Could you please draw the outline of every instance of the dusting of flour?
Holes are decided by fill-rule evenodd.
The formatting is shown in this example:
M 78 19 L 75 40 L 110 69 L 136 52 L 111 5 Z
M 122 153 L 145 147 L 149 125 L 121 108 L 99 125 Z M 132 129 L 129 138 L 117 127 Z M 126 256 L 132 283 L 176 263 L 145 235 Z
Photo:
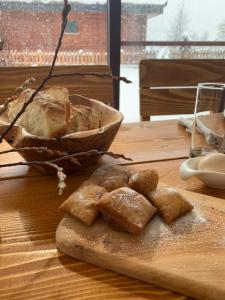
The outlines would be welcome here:
M 143 233 L 137 236 L 133 235 L 123 232 L 119 232 L 112 230 L 109 226 L 106 230 L 104 235 L 100 239 L 106 249 L 110 250 L 110 252 L 119 253 L 124 253 L 132 255 L 135 255 L 148 252 L 148 253 L 153 252 L 160 247 L 169 246 L 171 247 L 175 245 L 181 247 L 188 238 L 194 234 L 198 234 L 204 231 L 206 227 L 210 225 L 208 221 L 205 216 L 196 211 L 192 211 L 186 215 L 176 220 L 170 225 L 165 224 L 159 216 L 155 216 L 149 223 L 146 227 Z

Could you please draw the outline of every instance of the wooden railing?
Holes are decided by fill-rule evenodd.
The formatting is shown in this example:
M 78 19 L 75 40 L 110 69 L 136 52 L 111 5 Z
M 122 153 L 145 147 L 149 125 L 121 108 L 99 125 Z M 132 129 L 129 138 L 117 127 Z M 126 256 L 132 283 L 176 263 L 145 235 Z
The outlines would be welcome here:
M 152 47 L 149 51 L 144 47 L 141 48 L 136 46 L 132 47 L 126 46 L 121 49 L 121 64 L 139 64 L 142 59 L 163 59 L 161 58 L 170 59 L 225 59 L 225 47 L 221 48 L 217 47 L 204 49 L 186 46 L 184 47 Z M 0 51 L 0 66 L 41 66 L 50 65 L 53 57 L 54 52 L 34 51 L 21 51 L 12 50 L 8 51 Z M 107 65 L 107 51 L 97 52 L 64 52 L 66 51 L 58 53 L 57 65 L 102 65 Z
M 220 49 L 207 49 L 203 50 L 193 49 L 181 49 L 173 50 L 175 49 L 170 49 L 169 53 L 169 57 L 172 59 L 225 59 L 225 48 L 224 50 Z
M 184 40 L 182 41 L 121 41 L 121 46 L 151 46 L 170 47 L 179 46 L 184 47 L 188 47 L 192 46 L 196 47 L 212 47 L 217 46 L 215 47 L 221 46 L 225 47 L 225 41 L 190 41 Z
M 24 66 L 22 65 L 30 66 L 50 65 L 53 57 L 54 52 L 30 51 L 20 51 L 13 50 L 9 51 L 4 51 L 0 52 L 0 61 L 1 65 L 12 66 Z M 80 51 L 76 52 L 61 52 L 58 54 L 57 65 L 80 65 L 84 64 L 87 65 L 96 64 L 103 65 L 107 64 L 107 52 L 83 52 Z M 125 51 L 121 50 L 121 64 L 138 64 L 142 59 L 149 58 L 157 58 L 157 51 L 153 50 L 147 51 Z

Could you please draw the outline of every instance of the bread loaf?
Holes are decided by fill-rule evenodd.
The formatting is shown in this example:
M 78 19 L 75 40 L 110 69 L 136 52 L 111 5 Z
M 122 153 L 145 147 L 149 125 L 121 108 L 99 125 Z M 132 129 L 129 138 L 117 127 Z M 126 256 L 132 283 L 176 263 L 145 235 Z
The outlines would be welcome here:
M 63 98 L 55 97 L 52 96 L 52 89 L 48 95 L 47 91 L 43 92 L 39 92 L 35 97 L 33 102 L 26 108 L 26 110 L 17 121 L 16 124 L 26 129 L 26 131 L 34 135 L 53 138 L 54 137 L 59 137 L 65 134 L 67 129 L 67 125 L 69 120 L 69 115 L 66 108 L 69 104 L 68 97 L 65 96 L 65 91 Z M 20 95 L 17 99 L 9 104 L 8 115 L 9 121 L 12 121 L 24 104 L 26 102 L 29 100 L 34 91 L 33 89 L 25 89 Z
M 92 108 L 80 105 L 74 105 L 72 106 L 69 100 L 69 92 L 65 87 L 54 86 L 46 90 L 39 92 L 35 97 L 33 102 L 28 106 L 22 116 L 17 120 L 16 124 L 24 128 L 28 132 L 34 135 L 42 137 L 56 138 L 70 133 L 95 129 L 99 127 L 100 119 L 99 112 Z M 29 88 L 23 91 L 18 98 L 9 104 L 8 111 L 8 115 L 9 121 L 12 121 L 21 109 L 26 101 L 27 102 L 35 91 Z
M 69 94 L 68 89 L 63 87 L 58 86 L 54 86 L 50 88 L 49 88 L 44 92 L 52 96 L 55 100 L 64 105 L 64 106 L 66 113 L 66 119 L 69 120 L 70 118 L 70 107 L 71 105 L 69 99 Z
M 100 118 L 99 114 L 95 109 L 88 107 L 80 105 L 75 105 L 71 106 L 71 116 L 70 121 L 68 125 L 67 133 L 71 133 L 75 132 L 84 131 L 95 129 L 99 127 Z

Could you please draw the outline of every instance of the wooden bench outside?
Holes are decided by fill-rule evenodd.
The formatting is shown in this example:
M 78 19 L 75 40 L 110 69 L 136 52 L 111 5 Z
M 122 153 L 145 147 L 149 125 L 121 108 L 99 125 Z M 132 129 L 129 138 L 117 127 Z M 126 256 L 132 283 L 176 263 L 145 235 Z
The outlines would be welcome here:
M 195 86 L 201 82 L 225 82 L 225 60 L 199 59 L 194 60 L 190 59 L 182 60 L 184 59 L 163 60 L 147 59 L 141 61 L 139 67 L 140 77 L 140 114 L 143 121 L 149 120 L 150 116 L 159 115 L 192 114 L 194 111 L 196 89 L 186 89 L 188 88 L 180 89 L 150 89 L 150 87 L 160 87 L 183 86 Z

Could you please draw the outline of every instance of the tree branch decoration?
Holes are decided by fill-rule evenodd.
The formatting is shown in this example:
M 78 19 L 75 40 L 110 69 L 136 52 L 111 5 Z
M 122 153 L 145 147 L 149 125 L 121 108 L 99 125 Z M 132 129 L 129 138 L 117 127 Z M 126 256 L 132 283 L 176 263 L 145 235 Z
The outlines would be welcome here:
M 15 124 L 16 122 L 25 111 L 28 105 L 33 102 L 34 99 L 38 92 L 42 90 L 46 83 L 52 78 L 53 78 L 61 76 L 81 76 L 92 75 L 102 77 L 110 77 L 114 79 L 121 80 L 127 83 L 131 83 L 132 82 L 123 77 L 119 77 L 113 76 L 109 74 L 89 73 L 77 73 L 57 74 L 53 74 L 54 69 L 57 58 L 62 42 L 62 41 L 66 27 L 68 22 L 67 18 L 71 9 L 71 7 L 69 3 L 68 5 L 68 1 L 64 0 L 64 7 L 62 13 L 62 19 L 61 30 L 56 48 L 50 70 L 46 77 L 45 77 L 41 83 L 33 93 L 28 101 L 24 103 L 23 107 L 21 109 L 6 129 L 1 135 L 0 138 L 0 143 Z
M 26 147 L 24 148 L 20 148 L 12 149 L 0 152 L 0 155 L 9 153 L 13 152 L 17 152 L 34 151 L 38 153 L 46 153 L 54 156 L 58 155 L 58 158 L 47 161 L 32 161 L 28 162 L 24 161 L 13 163 L 1 164 L 0 168 L 16 166 L 22 165 L 33 166 L 47 166 L 52 168 L 57 171 L 59 195 L 61 195 L 66 186 L 65 182 L 66 176 L 63 171 L 63 168 L 59 167 L 57 163 L 63 160 L 68 160 L 72 163 L 76 165 L 81 166 L 78 158 L 84 155 L 89 156 L 106 154 L 117 159 L 120 158 L 131 161 L 131 159 L 123 155 L 110 152 L 94 150 L 72 154 L 56 150 L 52 150 L 44 147 Z M 103 78 L 109 77 L 115 80 L 123 81 L 126 83 L 132 83 L 124 77 L 120 77 L 105 73 L 96 73 L 92 72 L 78 73 L 70 73 L 54 74 L 54 69 L 59 51 L 61 47 L 62 41 L 64 34 L 68 21 L 68 17 L 71 7 L 67 0 L 64 0 L 64 6 L 62 12 L 62 18 L 61 29 L 50 69 L 47 75 L 36 89 L 32 94 L 29 99 L 29 100 L 25 102 L 21 109 L 0 136 L 0 144 L 6 136 L 13 127 L 17 121 L 25 111 L 28 106 L 33 102 L 35 97 L 44 87 L 47 82 L 52 78 L 63 76 L 95 76 Z M 0 115 L 4 113 L 7 109 L 9 103 L 15 100 L 20 94 L 24 90 L 32 84 L 36 80 L 33 78 L 29 78 L 21 85 L 15 90 L 15 94 L 11 97 L 7 99 L 4 104 L 0 108 Z
M 58 183 L 59 195 L 61 195 L 66 186 L 65 182 L 66 176 L 67 175 L 63 173 L 63 168 L 59 167 L 57 163 L 63 160 L 69 160 L 74 163 L 80 165 L 78 160 L 76 158 L 84 155 L 88 156 L 97 155 L 107 155 L 117 159 L 122 158 L 129 161 L 133 160 L 121 154 L 115 154 L 112 152 L 93 150 L 72 154 L 64 153 L 66 154 L 61 153 L 62 156 L 58 158 L 48 161 L 38 161 L 26 162 L 22 162 L 3 164 L 0 165 L 0 168 L 23 165 L 30 166 L 38 165 L 39 166 L 48 166 L 53 168 L 56 169 L 59 181 Z M 0 152 L 0 154 L 3 154 L 11 152 L 24 151 L 52 151 L 52 155 L 54 152 L 54 150 L 50 150 L 46 148 L 20 148 L 18 149 L 13 149 Z

